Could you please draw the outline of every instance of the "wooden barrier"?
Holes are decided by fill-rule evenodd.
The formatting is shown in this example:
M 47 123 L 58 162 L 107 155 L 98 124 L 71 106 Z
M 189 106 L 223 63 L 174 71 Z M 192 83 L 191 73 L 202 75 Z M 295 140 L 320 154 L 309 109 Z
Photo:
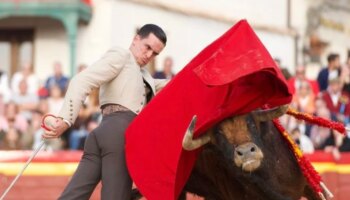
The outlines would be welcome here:
M 8 194 L 5 200 L 16 200 L 20 199 L 25 200 L 45 200 L 56 199 L 62 191 L 64 187 L 68 182 L 71 176 L 74 172 L 82 155 L 82 151 L 59 151 L 55 152 L 40 152 L 26 170 L 23 175 Z M 331 154 L 329 154 L 322 152 L 316 152 L 313 154 L 305 155 L 310 159 L 317 170 L 322 176 L 324 181 L 335 196 L 334 200 L 346 200 L 350 199 L 350 153 L 343 153 L 340 160 L 334 160 Z M 0 194 L 2 194 L 23 166 L 32 152 L 30 151 L 0 151 Z M 95 200 L 99 199 L 101 186 L 99 185 L 93 193 L 91 200 Z M 200 199 L 191 197 L 188 194 L 188 199 Z

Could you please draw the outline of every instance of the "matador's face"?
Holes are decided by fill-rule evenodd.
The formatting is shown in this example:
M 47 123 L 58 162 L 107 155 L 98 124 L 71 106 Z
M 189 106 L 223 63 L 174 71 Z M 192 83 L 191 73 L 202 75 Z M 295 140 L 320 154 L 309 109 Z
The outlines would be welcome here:
M 133 40 L 131 50 L 138 64 L 142 67 L 149 63 L 156 56 L 163 50 L 164 46 L 164 44 L 152 33 L 150 33 L 147 37 L 143 38 L 142 38 L 138 35 L 135 36 Z

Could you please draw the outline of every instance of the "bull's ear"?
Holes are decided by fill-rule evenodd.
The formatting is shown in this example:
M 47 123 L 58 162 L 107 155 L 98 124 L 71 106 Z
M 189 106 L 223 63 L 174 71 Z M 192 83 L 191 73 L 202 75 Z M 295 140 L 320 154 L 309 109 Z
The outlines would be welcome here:
M 289 107 L 289 104 L 285 104 L 287 105 L 284 105 L 270 109 L 264 110 L 255 111 L 252 113 L 254 118 L 258 121 L 260 122 L 269 121 L 279 117 L 286 113 Z

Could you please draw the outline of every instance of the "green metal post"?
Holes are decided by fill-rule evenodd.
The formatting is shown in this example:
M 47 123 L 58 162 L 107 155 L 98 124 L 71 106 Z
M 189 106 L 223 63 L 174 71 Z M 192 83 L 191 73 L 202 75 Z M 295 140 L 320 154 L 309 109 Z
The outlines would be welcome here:
M 73 76 L 76 72 L 76 47 L 78 24 L 78 17 L 77 13 L 73 13 L 73 12 L 66 15 L 65 16 L 63 20 L 65 28 L 66 28 L 67 32 L 70 51 L 70 75 Z

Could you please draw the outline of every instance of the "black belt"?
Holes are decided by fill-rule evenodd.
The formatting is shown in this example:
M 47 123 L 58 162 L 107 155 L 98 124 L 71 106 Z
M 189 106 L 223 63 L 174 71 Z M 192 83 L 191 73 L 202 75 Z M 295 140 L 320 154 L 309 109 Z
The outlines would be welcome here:
M 131 110 L 121 105 L 117 104 L 106 104 L 101 107 L 101 109 L 102 115 L 105 116 L 115 112 L 122 111 L 129 111 Z

